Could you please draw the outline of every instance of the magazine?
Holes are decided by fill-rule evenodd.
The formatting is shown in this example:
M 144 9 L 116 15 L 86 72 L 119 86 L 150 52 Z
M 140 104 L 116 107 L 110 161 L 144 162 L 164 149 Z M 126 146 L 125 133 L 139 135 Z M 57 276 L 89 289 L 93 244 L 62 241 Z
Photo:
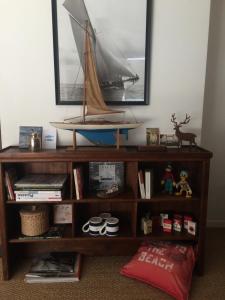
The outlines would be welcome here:
M 25 282 L 30 283 L 40 283 L 45 282 L 43 283 L 62 282 L 74 282 L 80 280 L 81 254 L 77 253 L 65 252 L 61 253 L 55 252 L 57 253 L 48 253 L 35 258 L 32 262 L 29 272 L 25 276 Z

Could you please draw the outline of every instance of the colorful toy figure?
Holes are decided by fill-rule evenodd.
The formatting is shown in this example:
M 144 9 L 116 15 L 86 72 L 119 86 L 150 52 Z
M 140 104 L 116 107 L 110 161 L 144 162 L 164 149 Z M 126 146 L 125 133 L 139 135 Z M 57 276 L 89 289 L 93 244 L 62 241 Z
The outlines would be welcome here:
M 183 170 L 180 173 L 180 181 L 176 184 L 176 188 L 181 190 L 178 191 L 180 192 L 176 192 L 176 195 L 182 195 L 183 192 L 185 192 L 185 196 L 188 198 L 192 197 L 192 191 L 188 182 L 187 181 L 188 175 L 187 171 Z
M 164 185 L 164 192 L 166 193 L 173 194 L 173 187 L 177 185 L 176 184 L 174 180 L 174 177 L 172 171 L 172 167 L 169 163 L 165 169 L 165 172 L 163 176 L 163 178 L 161 182 L 162 185 Z

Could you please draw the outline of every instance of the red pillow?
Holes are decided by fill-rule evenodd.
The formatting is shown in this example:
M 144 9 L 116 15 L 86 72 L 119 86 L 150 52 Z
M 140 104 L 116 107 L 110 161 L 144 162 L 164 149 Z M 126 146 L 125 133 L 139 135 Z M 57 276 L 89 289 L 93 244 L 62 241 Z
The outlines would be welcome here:
M 120 274 L 137 279 L 160 289 L 166 292 L 178 300 L 187 300 L 191 282 L 193 269 L 195 262 L 195 257 L 193 247 L 179 244 L 174 244 L 167 242 L 151 242 L 151 243 L 142 245 L 129 263 L 122 268 Z

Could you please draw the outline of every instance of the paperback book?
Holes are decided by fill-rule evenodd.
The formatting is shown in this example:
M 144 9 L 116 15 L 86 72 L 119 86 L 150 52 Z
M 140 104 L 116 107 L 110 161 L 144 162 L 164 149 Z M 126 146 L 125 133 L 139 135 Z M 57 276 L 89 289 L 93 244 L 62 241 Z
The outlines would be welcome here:
M 18 201 L 61 201 L 62 199 L 62 191 L 60 190 L 28 190 L 16 190 L 15 193 L 15 200 Z

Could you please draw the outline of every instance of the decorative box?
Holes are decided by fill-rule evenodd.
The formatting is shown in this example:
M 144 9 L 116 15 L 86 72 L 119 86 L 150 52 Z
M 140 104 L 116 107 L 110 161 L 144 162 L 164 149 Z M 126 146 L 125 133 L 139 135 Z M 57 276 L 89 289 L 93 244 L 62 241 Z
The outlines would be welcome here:
M 163 231 L 166 232 L 171 233 L 172 231 L 172 220 L 170 219 L 164 219 L 163 222 Z
M 47 206 L 28 206 L 20 210 L 21 224 L 21 233 L 27 236 L 37 236 L 42 234 L 49 230 L 49 225 L 48 210 Z
M 197 225 L 197 223 L 193 221 L 188 221 L 188 233 L 194 236 L 196 235 Z
M 178 214 L 174 214 L 173 219 L 173 230 L 177 232 L 181 232 L 182 230 L 182 219 L 183 221 L 182 215 Z
M 188 221 L 192 221 L 193 220 L 192 216 L 188 215 L 184 215 L 184 228 L 187 232 L 188 230 Z

